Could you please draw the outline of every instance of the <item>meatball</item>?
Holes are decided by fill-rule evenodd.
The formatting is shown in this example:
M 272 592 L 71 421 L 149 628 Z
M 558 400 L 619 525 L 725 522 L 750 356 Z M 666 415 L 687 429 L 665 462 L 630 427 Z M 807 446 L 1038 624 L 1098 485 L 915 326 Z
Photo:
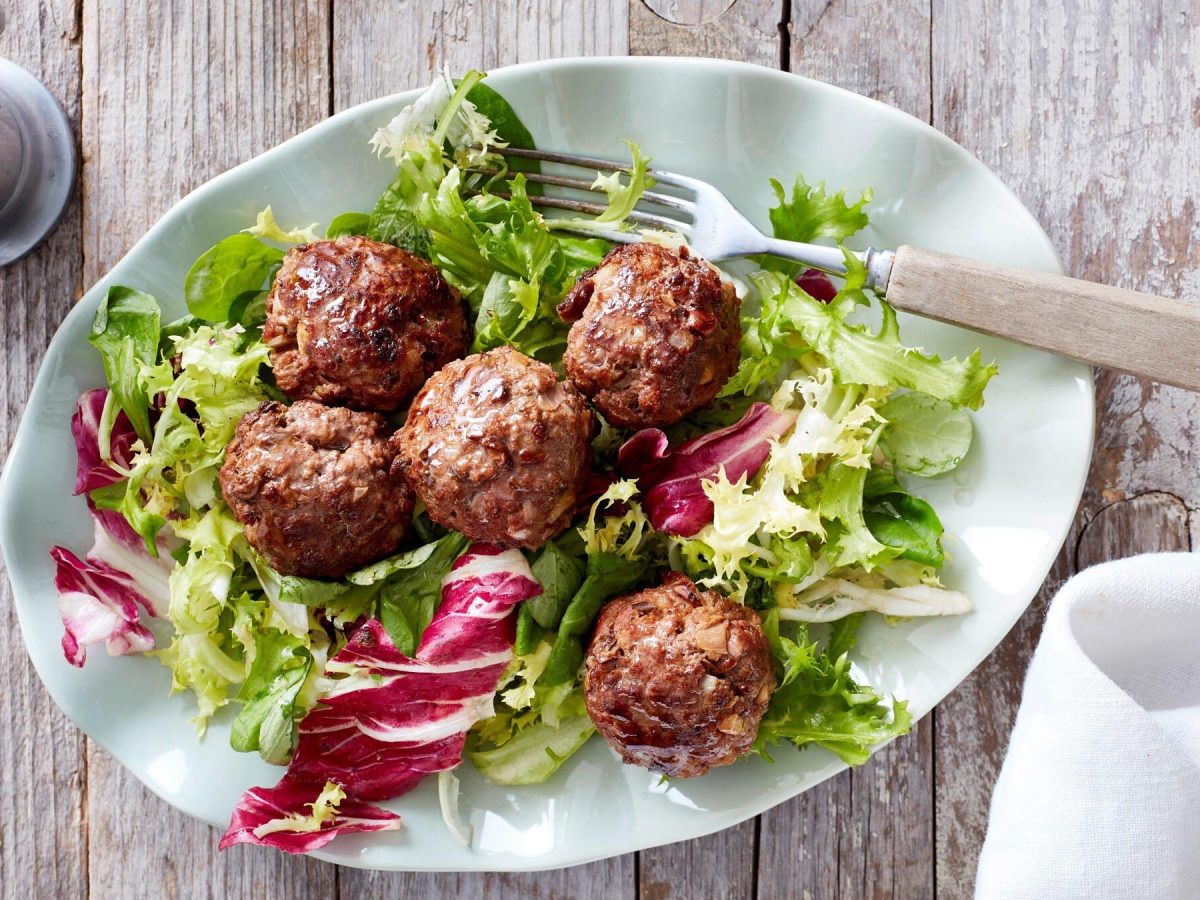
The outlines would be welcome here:
M 388 439 L 390 429 L 382 415 L 300 401 L 289 407 L 269 400 L 243 417 L 229 446 L 219 475 L 222 492 L 235 517 L 243 524 L 246 538 L 280 573 L 310 577 L 340 578 L 348 572 L 397 551 L 410 528 L 414 502 Z
M 691 777 L 732 762 L 751 749 L 775 683 L 772 656 L 756 612 L 715 592 L 699 590 L 687 576 L 671 571 L 659 586 L 611 600 L 600 612 L 586 658 L 585 696 L 588 713 L 599 732 L 626 762 L 672 777 Z
M 269 346 L 277 384 L 288 397 L 386 412 L 401 408 L 435 370 L 465 353 L 471 340 L 463 301 L 432 264 L 402 249 L 354 235 L 293 248 L 287 253 L 268 298 L 264 340 Z
M 507 346 L 450 363 L 430 379 L 414 401 L 405 424 L 395 438 L 410 483 L 433 520 L 476 540 L 534 549 L 569 525 L 578 496 L 589 471 L 594 418 L 584 398 L 569 383 L 560 382 L 551 368 Z
M 596 268 L 583 275 L 559 306 L 560 317 L 571 322 L 564 362 L 568 378 L 590 399 L 609 422 L 622 427 L 666 426 L 711 402 L 738 367 L 740 338 L 739 301 L 733 289 L 708 262 L 690 255 L 685 247 L 677 252 L 657 244 L 639 243 L 615 247 Z

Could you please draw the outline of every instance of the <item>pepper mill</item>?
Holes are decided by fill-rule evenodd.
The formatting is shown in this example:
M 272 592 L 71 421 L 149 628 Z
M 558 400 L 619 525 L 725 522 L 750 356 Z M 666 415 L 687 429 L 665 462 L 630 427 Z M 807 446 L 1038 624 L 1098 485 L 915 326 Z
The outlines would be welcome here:
M 48 90 L 32 74 L 10 61 L 0 58 L 0 267 L 6 266 L 28 253 L 50 233 L 63 213 L 73 188 L 76 166 L 76 145 L 70 125 L 64 113 Z

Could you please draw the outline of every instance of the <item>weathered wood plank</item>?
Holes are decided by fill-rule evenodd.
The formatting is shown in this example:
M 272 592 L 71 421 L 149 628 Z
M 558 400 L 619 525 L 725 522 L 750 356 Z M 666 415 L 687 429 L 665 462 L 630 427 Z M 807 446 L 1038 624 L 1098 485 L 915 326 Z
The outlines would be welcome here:
M 437 70 L 447 66 L 452 73 L 473 67 L 486 69 L 528 60 L 573 55 L 622 54 L 627 50 L 626 0 L 604 0 L 598 3 L 506 0 L 498 3 L 426 0 L 400 5 L 384 0 L 337 0 L 334 15 L 334 97 L 337 110 L 376 97 L 427 84 Z M 342 898 L 390 896 L 473 898 L 524 896 L 539 898 L 627 898 L 635 894 L 635 860 L 630 855 L 567 870 L 529 874 L 478 874 L 376 873 L 347 869 L 339 870 L 339 888 Z
M 757 855 L 757 821 L 749 821 L 706 837 L 640 852 L 639 881 L 639 897 L 643 900 L 658 900 L 700 898 L 724 898 L 735 900 L 753 898 Z
M 932 720 L 927 716 L 908 734 L 876 753 L 866 765 L 843 773 L 761 817 L 758 897 L 807 896 L 817 898 L 925 897 L 933 896 L 933 820 L 932 816 L 933 772 Z
M 434 72 L 447 66 L 453 74 L 469 68 L 488 69 L 533 60 L 570 56 L 621 55 L 627 53 L 627 0 L 565 0 L 499 0 L 424 0 L 399 4 L 391 0 L 336 0 L 333 46 L 335 108 L 339 110 L 364 101 L 429 83 Z
M 156 3 L 110 0 L 89 8 L 84 23 L 83 143 L 86 162 L 84 177 L 84 281 L 96 280 L 179 197 L 210 177 L 274 145 L 326 116 L 330 100 L 328 61 L 329 8 L 324 1 L 256 0 L 252 3 Z M 333 866 L 260 848 L 240 848 L 217 855 L 217 831 L 174 810 L 144 789 L 133 777 L 96 746 L 88 746 L 88 869 L 93 895 L 108 896 L 118 884 L 124 896 L 170 897 L 334 894 L 336 873 Z M 151 810 L 149 816 L 129 816 L 129 809 Z
M 1073 275 L 1140 290 L 1195 297 L 1200 269 L 1191 250 L 1197 231 L 1191 179 L 1200 155 L 1200 124 L 1191 113 L 1198 79 L 1191 57 L 1200 29 L 1188 0 L 1149 4 L 1064 0 L 991 0 L 972 5 L 935 0 L 933 18 L 933 123 L 971 150 L 1005 179 L 1047 228 Z M 955 897 L 971 892 L 991 792 L 1019 700 L 1024 671 L 1038 635 L 1048 596 L 1077 566 L 1161 547 L 1181 547 L 1176 513 L 1145 512 L 1146 499 L 1103 509 L 1109 504 L 1154 491 L 1170 492 L 1187 510 L 1200 506 L 1200 469 L 1195 463 L 1197 395 L 1102 371 L 1097 380 L 1100 421 L 1096 454 L 1076 527 L 1041 596 L 997 652 L 936 711 L 938 809 L 936 859 L 938 890 Z M 1120 533 L 1105 521 L 1135 521 Z
M 779 0 L 740 0 L 715 19 L 708 19 L 711 0 L 677 0 L 669 5 L 676 7 L 670 21 L 658 15 L 640 0 L 629 0 L 629 54 L 641 56 L 696 56 L 738 60 L 776 68 L 781 64 L 783 49 L 781 37 L 782 8 Z M 677 24 L 685 21 L 702 21 L 697 25 Z
M 868 0 L 791 0 L 791 13 L 788 25 L 791 71 L 825 81 L 888 103 L 928 122 L 931 114 L 930 29 L 930 0 L 899 0 L 883 7 Z
M 86 779 L 83 737 L 54 705 L 39 681 L 23 649 L 15 649 L 4 668 L 0 696 L 0 782 L 0 881 L 16 894 L 61 897 L 83 897 L 86 883 L 86 820 L 82 796 Z M 80 206 L 76 195 L 51 239 L 23 260 L 0 271 L 0 332 L 4 333 L 5 348 L 0 357 L 0 451 L 6 455 L 48 340 L 81 291 Z M 77 11 L 72 3 L 5 5 L 5 20 L 0 28 L 0 53 L 38 76 L 64 107 L 74 126 L 78 128 L 80 59 Z M 16 642 L 17 624 L 7 572 L 0 572 L 0 605 L 5 633 Z

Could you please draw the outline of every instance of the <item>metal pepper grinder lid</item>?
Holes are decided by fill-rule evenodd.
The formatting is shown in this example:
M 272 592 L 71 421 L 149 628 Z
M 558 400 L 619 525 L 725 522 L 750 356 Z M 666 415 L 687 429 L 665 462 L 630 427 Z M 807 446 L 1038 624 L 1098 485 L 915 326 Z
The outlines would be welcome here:
M 0 267 L 6 266 L 29 252 L 47 236 L 61 217 L 71 194 L 76 171 L 76 147 L 70 125 L 64 113 L 48 90 L 26 70 L 8 60 L 0 59 Z

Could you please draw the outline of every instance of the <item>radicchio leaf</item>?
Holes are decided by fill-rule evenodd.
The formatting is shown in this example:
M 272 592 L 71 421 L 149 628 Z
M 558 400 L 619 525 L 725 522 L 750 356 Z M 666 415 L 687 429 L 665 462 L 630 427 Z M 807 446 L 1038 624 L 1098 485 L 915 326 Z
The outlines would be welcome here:
M 99 435 L 103 410 L 109 394 L 108 389 L 99 388 L 87 391 L 81 395 L 71 421 L 71 431 L 76 445 L 77 457 L 76 481 L 73 493 L 79 495 L 121 480 L 126 477 L 113 468 L 100 456 Z M 138 439 L 127 416 L 123 411 L 117 414 L 110 436 L 109 458 L 118 465 L 127 468 L 130 464 L 132 456 L 131 446 Z
M 833 300 L 838 292 L 837 288 L 828 276 L 824 273 L 812 268 L 808 268 L 803 271 L 795 278 L 796 284 L 812 297 L 817 300 L 827 303 Z
M 110 655 L 115 656 L 148 651 L 154 648 L 154 637 L 139 621 L 139 604 L 153 616 L 153 609 L 138 590 L 136 583 L 130 576 L 100 561 L 81 560 L 65 548 L 57 546 L 50 551 L 56 565 L 55 586 L 59 594 L 59 606 L 65 629 L 62 644 L 67 661 L 82 668 L 86 655 L 86 645 L 103 641 Z
M 275 847 L 288 853 L 304 853 L 320 849 L 339 834 L 400 829 L 400 816 L 382 808 L 345 798 L 321 805 L 324 792 L 318 787 L 285 780 L 275 788 L 253 788 L 245 792 L 237 804 L 228 830 L 220 841 L 219 850 L 241 843 L 249 843 Z M 305 808 L 311 809 L 311 814 L 304 813 Z
M 703 481 L 714 479 L 723 467 L 728 480 L 735 482 L 743 476 L 752 477 L 768 458 L 772 441 L 783 436 L 795 422 L 795 412 L 778 412 L 765 402 L 751 405 L 741 420 L 733 425 L 692 439 L 671 450 L 666 435 L 658 429 L 643 429 L 629 438 L 619 450 L 617 468 L 623 474 L 637 479 L 643 498 L 642 505 L 656 530 L 687 537 L 694 535 L 713 520 L 714 508 L 703 489 Z
M 467 731 L 475 722 L 493 715 L 492 698 L 512 654 L 515 605 L 542 592 L 521 552 L 477 543 L 458 559 L 443 583 L 441 603 L 413 658 L 400 653 L 377 618 L 366 621 L 326 667 L 327 674 L 341 677 L 299 725 L 299 744 L 283 779 L 274 791 L 255 788 L 240 803 L 221 847 L 234 842 L 267 843 L 293 853 L 313 848 L 285 846 L 274 831 L 270 842 L 254 834 L 264 815 L 250 816 L 264 797 L 311 797 L 314 789 L 327 782 L 339 785 L 353 802 L 388 800 L 409 790 L 429 774 L 446 771 L 460 764 Z M 281 802 L 268 812 L 274 820 L 282 813 L 304 814 L 297 804 Z M 330 830 L 340 826 L 340 811 Z

